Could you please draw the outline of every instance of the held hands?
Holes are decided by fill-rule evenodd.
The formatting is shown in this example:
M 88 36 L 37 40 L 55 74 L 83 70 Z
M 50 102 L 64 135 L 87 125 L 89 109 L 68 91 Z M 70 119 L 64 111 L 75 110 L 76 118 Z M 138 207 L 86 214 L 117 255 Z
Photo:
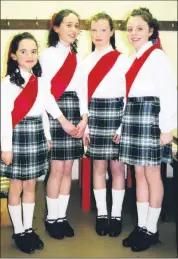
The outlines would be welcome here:
M 10 165 L 12 163 L 13 155 L 12 151 L 3 151 L 1 154 L 1 158 L 6 165 Z
M 162 132 L 160 135 L 160 145 L 162 146 L 167 144 L 171 142 L 173 138 L 172 133 L 170 132 Z
M 120 140 L 120 135 L 119 135 L 115 133 L 114 137 L 113 138 L 113 142 L 117 144 L 119 144 Z
M 88 133 L 84 133 L 83 138 L 83 142 L 84 146 L 88 146 L 90 142 L 90 135 Z
M 58 120 L 60 123 L 65 132 L 71 136 L 74 137 L 77 135 L 78 131 L 78 129 L 69 121 L 62 115 L 58 118 Z
M 87 120 L 83 119 L 79 122 L 79 123 L 76 128 L 77 128 L 78 132 L 76 136 L 74 137 L 77 138 L 81 138 L 83 135 L 87 124 Z

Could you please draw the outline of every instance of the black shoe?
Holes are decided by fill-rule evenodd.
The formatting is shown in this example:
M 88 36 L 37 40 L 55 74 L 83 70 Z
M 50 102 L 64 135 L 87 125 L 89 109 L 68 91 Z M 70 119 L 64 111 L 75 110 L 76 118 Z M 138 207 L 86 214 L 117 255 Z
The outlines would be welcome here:
M 143 233 L 145 230 L 145 228 L 142 228 L 138 226 L 136 226 L 132 232 L 131 232 L 129 236 L 122 241 L 122 245 L 125 247 L 131 247 L 133 245 L 135 241 L 139 239 L 139 238 Z
M 56 221 L 58 220 L 52 221 L 54 220 L 46 220 L 45 223 L 45 227 L 48 232 L 50 236 L 56 239 L 63 239 L 64 237 L 64 235 L 62 229 L 62 224 L 58 224 L 60 223 Z M 48 223 L 51 222 L 53 223 Z
M 32 228 L 27 229 L 25 230 L 25 234 L 27 237 L 30 243 L 31 242 L 34 244 L 35 248 L 35 249 L 42 250 L 44 248 L 44 244 L 42 240 L 40 239 L 39 234 L 38 236 Z
M 143 237 L 138 239 L 136 243 L 131 246 L 131 250 L 135 252 L 138 252 L 146 250 L 152 245 L 154 245 L 158 243 L 159 241 L 159 234 L 157 231 L 155 234 L 148 231 L 144 233 Z
M 28 240 L 28 239 L 25 233 L 20 233 L 18 234 L 13 234 L 12 238 L 14 239 L 16 245 L 22 252 L 26 253 L 31 254 L 35 252 L 35 247 L 33 243 L 29 243 Z
M 108 233 L 108 216 L 106 215 L 100 215 L 96 217 L 96 225 L 95 229 L 97 234 L 101 236 L 106 236 Z
M 64 218 L 60 218 L 56 221 L 59 223 L 60 222 L 62 223 L 61 227 L 62 225 L 63 235 L 66 237 L 73 237 L 74 235 L 74 231 L 73 229 L 68 222 L 65 216 Z
M 111 217 L 109 224 L 109 229 L 108 233 L 109 231 L 109 236 L 111 237 L 115 237 L 119 236 L 122 231 L 122 224 L 121 217 Z

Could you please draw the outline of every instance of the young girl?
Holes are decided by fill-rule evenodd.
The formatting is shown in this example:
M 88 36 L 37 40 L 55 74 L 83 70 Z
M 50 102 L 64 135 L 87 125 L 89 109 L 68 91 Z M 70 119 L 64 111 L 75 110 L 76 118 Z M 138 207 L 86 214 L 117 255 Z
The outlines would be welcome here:
M 44 245 L 42 241 L 32 228 L 32 224 L 35 204 L 35 190 L 36 178 L 46 173 L 48 163 L 47 158 L 50 145 L 50 141 L 49 121 L 45 109 L 49 112 L 56 118 L 61 115 L 53 97 L 45 86 L 46 83 L 40 78 L 41 74 L 41 67 L 38 60 L 38 46 L 34 37 L 30 34 L 26 32 L 14 37 L 10 45 L 7 66 L 7 76 L 2 80 L 1 89 L 1 159 L 0 163 L 1 167 L 1 175 L 10 178 L 10 184 L 8 198 L 8 207 L 14 230 L 13 237 L 18 248 L 22 251 L 27 253 L 31 253 L 38 249 L 43 249 Z M 22 200 L 23 220 L 22 222 L 20 196 L 22 191 Z
M 127 29 L 128 39 L 135 49 L 132 66 L 126 74 L 128 100 L 126 106 L 125 113 L 122 122 L 122 130 L 121 134 L 119 159 L 128 164 L 135 166 L 138 224 L 128 237 L 123 240 L 123 246 L 130 247 L 134 251 L 142 251 L 149 248 L 152 244 L 156 244 L 158 241 L 157 223 L 159 218 L 163 196 L 163 185 L 160 172 L 161 162 L 167 163 L 171 161 L 171 151 L 172 129 L 176 128 L 176 99 L 177 95 L 176 88 L 176 84 L 168 59 L 163 50 L 159 49 L 158 27 L 158 23 L 147 8 L 140 8 L 132 11 L 131 15 L 127 18 Z M 157 42 L 153 47 L 152 41 Z
M 115 45 L 115 39 L 113 22 L 110 16 L 105 13 L 97 13 L 91 20 L 91 36 L 94 51 L 85 59 L 84 64 L 88 77 L 88 85 L 89 117 L 88 128 L 84 135 L 84 144 L 89 146 L 86 155 L 94 159 L 94 175 L 93 180 L 94 190 L 94 194 L 96 202 L 97 211 L 96 224 L 96 233 L 99 235 L 104 236 L 108 234 L 112 237 L 118 236 L 122 230 L 121 215 L 122 207 L 125 191 L 124 163 L 117 161 L 118 145 L 120 137 L 121 121 L 123 114 L 125 90 L 125 74 L 129 66 L 129 59 L 124 55 L 117 51 Z M 110 160 L 110 164 L 112 177 L 112 206 L 111 217 L 108 223 L 108 214 L 106 200 L 106 175 L 108 160 Z
M 54 96 L 59 107 L 63 115 L 61 117 L 61 126 L 50 116 L 51 144 L 51 169 L 47 184 L 47 207 L 48 211 L 47 218 L 45 222 L 46 229 L 53 238 L 61 239 L 65 236 L 71 238 L 74 234 L 74 230 L 69 224 L 66 218 L 66 212 L 70 195 L 71 181 L 71 176 L 74 159 L 80 159 L 83 155 L 83 148 L 82 139 L 83 133 L 87 124 L 88 111 L 87 106 L 86 80 L 84 76 L 78 55 L 76 53 L 76 40 L 79 33 L 79 17 L 74 11 L 66 9 L 54 14 L 51 23 L 51 27 L 48 38 L 48 46 L 50 47 L 45 50 L 40 59 L 43 70 L 43 75 L 46 79 L 51 81 L 51 91 Z

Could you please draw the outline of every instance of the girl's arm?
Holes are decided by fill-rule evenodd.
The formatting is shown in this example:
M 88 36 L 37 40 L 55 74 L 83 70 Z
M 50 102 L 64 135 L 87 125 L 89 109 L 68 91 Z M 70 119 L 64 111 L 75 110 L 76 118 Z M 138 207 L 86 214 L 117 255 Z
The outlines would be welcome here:
M 1 83 L 1 151 L 12 151 L 12 134 L 13 131 L 12 126 L 12 118 L 11 113 L 13 109 L 14 105 L 14 102 L 12 94 L 11 88 L 7 81 L 7 78 L 5 78 Z
M 155 68 L 155 74 L 156 82 L 158 89 L 160 101 L 159 125 L 159 126 L 162 133 L 167 133 L 171 132 L 174 128 L 177 128 L 177 94 L 176 83 L 173 72 L 170 65 L 169 61 L 167 57 L 164 53 L 163 51 L 159 51 L 158 54 L 157 65 Z

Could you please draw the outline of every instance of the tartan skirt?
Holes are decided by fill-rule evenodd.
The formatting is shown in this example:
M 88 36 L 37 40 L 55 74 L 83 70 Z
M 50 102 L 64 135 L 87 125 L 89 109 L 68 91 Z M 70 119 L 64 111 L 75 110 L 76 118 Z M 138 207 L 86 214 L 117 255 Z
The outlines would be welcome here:
M 48 155 L 47 142 L 44 133 L 43 125 L 41 116 L 37 117 L 27 117 L 23 119 L 20 123 L 16 125 L 13 131 L 12 148 L 13 155 L 13 159 L 12 164 L 6 165 L 1 159 L 0 162 L 1 171 L 0 175 L 11 179 L 26 180 L 34 179 L 39 177 L 47 172 L 48 168 Z
M 150 96 L 151 97 L 130 97 L 127 102 L 124 115 L 122 121 L 122 129 L 120 141 L 119 156 L 119 160 L 131 165 L 152 166 L 160 165 L 162 162 L 166 163 L 170 163 L 172 159 L 172 152 L 171 143 L 164 146 L 160 146 L 160 135 L 159 122 L 160 102 L 159 98 Z
M 90 138 L 90 142 L 87 149 L 86 156 L 92 158 L 96 160 L 114 160 L 118 159 L 118 151 L 119 145 L 114 143 L 112 139 L 120 125 L 123 114 L 123 107 L 124 105 L 123 98 L 92 98 L 89 107 L 89 117 L 88 122 Z
M 84 153 L 83 143 L 81 139 L 72 138 L 70 135 L 65 132 L 58 121 L 53 119 L 49 114 L 50 125 L 51 139 L 51 144 L 50 159 L 53 160 L 71 160 L 78 159 L 82 157 Z M 64 93 L 57 101 L 57 103 L 64 116 L 73 124 L 76 126 L 80 122 L 81 118 L 79 106 L 79 100 L 75 91 L 68 91 L 68 92 L 64 92 Z

